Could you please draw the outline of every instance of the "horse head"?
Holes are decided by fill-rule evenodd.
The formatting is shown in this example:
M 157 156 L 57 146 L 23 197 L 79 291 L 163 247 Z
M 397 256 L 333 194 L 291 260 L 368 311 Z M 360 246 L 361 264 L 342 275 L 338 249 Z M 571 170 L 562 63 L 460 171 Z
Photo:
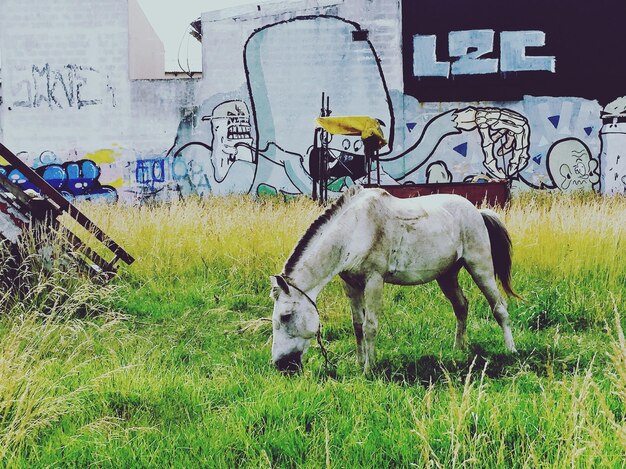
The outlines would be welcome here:
M 272 356 L 273 363 L 280 371 L 289 372 L 299 371 L 302 367 L 302 355 L 308 350 L 311 339 L 316 336 L 320 325 L 319 316 L 315 302 L 306 293 L 287 281 L 284 276 L 271 276 L 272 288 L 271 297 L 274 301 L 274 306 L 272 319 L 273 329 Z

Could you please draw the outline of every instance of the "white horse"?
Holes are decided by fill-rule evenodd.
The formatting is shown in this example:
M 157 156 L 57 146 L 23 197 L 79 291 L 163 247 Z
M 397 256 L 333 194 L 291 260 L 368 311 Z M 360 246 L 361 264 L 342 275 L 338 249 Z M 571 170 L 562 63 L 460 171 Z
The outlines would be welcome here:
M 512 289 L 510 280 L 511 262 L 511 241 L 506 229 L 494 212 L 487 209 L 479 210 L 466 199 L 456 195 L 441 194 L 400 200 L 381 189 L 366 189 L 356 186 L 346 192 L 311 225 L 297 244 L 285 265 L 281 275 L 271 277 L 272 285 L 271 296 L 274 300 L 272 360 L 281 371 L 296 371 L 302 367 L 301 359 L 321 327 L 315 299 L 323 288 L 337 273 L 342 279 L 351 304 L 358 360 L 366 373 L 372 368 L 374 357 L 374 344 L 378 329 L 377 314 L 380 310 L 384 283 L 415 285 L 437 280 L 442 291 L 452 304 L 457 320 L 455 347 L 465 348 L 466 322 L 468 303 L 457 281 L 460 267 L 465 267 L 488 301 L 493 313 L 503 332 L 506 347 L 511 353 L 516 351 L 509 323 L 507 305 L 496 284 L 496 275 L 507 294 L 517 296 Z

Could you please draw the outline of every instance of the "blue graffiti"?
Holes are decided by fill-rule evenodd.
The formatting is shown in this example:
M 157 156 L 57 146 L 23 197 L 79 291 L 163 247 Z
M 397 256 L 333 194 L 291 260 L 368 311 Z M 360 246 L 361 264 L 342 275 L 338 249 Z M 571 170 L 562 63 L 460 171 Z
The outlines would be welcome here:
M 85 159 L 78 161 L 68 162 L 61 164 L 52 164 L 40 166 L 34 170 L 54 188 L 58 191 L 70 202 L 86 200 L 108 202 L 116 202 L 118 198 L 116 188 L 99 183 L 100 169 L 96 163 L 91 160 Z M 0 173 L 7 177 L 10 181 L 17 185 L 23 190 L 31 189 L 36 192 L 41 191 L 19 171 L 8 164 L 7 166 L 0 166 Z
M 137 183 L 144 185 L 153 190 L 155 189 L 157 184 L 163 184 L 165 181 L 165 160 L 162 158 L 155 158 L 151 159 L 142 159 L 137 161 L 135 172 L 135 176 Z

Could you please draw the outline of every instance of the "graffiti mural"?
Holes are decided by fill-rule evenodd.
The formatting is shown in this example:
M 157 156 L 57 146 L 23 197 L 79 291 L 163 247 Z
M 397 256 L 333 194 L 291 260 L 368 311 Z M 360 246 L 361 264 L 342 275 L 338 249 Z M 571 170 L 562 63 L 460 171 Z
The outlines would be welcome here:
M 366 115 L 378 119 L 387 141 L 371 171 L 380 174 L 382 185 L 510 180 L 514 188 L 568 191 L 601 189 L 610 193 L 625 193 L 626 159 L 622 154 L 626 137 L 626 98 L 618 98 L 604 107 L 585 98 L 530 97 L 514 102 L 465 105 L 454 103 L 424 103 L 400 89 L 389 89 L 379 54 L 362 25 L 336 15 L 294 16 L 253 30 L 241 48 L 244 82 L 230 84 L 230 91 L 201 97 L 201 103 L 186 103 L 170 149 L 143 152 L 126 147 L 114 164 L 122 168 L 123 180 L 113 185 L 100 182 L 103 165 L 86 155 L 60 159 L 52 152 L 42 152 L 32 166 L 68 198 L 108 200 L 129 199 L 140 203 L 197 195 L 223 195 L 232 193 L 310 195 L 319 155 L 313 151 L 314 120 L 325 106 L 335 115 Z M 457 76 L 473 76 L 477 79 L 496 74 L 501 81 L 503 71 L 555 74 L 555 56 L 545 49 L 546 37 L 530 28 L 511 32 L 486 29 L 452 30 L 445 44 L 452 59 L 440 60 L 432 54 L 443 35 L 413 34 L 411 46 L 415 77 L 452 79 Z M 15 85 L 20 97 L 13 105 L 20 107 L 79 110 L 89 106 L 107 104 L 115 107 L 115 92 L 108 77 L 92 67 L 69 65 L 58 68 L 46 64 L 22 71 L 25 77 Z M 332 197 L 351 185 L 367 182 L 363 142 L 358 136 L 330 135 L 328 143 L 330 157 L 329 188 Z M 6 166 L 3 171 L 25 188 L 30 183 Z M 498 53 L 492 57 L 480 54 L 489 48 Z M 539 47 L 537 54 L 527 55 L 528 47 Z M 321 102 L 321 95 L 329 97 L 326 103 Z
M 180 193 L 223 194 L 234 192 L 300 194 L 311 194 L 312 171 L 319 156 L 312 153 L 313 119 L 320 114 L 320 96 L 328 95 L 333 115 L 368 115 L 379 119 L 388 142 L 380 151 L 379 168 L 382 184 L 404 184 L 509 179 L 515 186 L 568 191 L 597 189 L 599 181 L 599 152 L 597 135 L 599 112 L 596 106 L 583 99 L 530 98 L 512 106 L 468 107 L 460 108 L 437 103 L 435 112 L 399 90 L 388 90 L 375 48 L 365 35 L 354 35 L 363 29 L 356 23 L 333 16 L 306 16 L 271 24 L 256 31 L 246 41 L 243 53 L 247 82 L 230 93 L 212 96 L 199 106 L 197 118 L 181 120 L 175 143 L 166 156 L 178 167 L 177 171 L 156 171 L 159 177 L 136 176 L 137 182 L 146 185 L 150 181 L 163 183 L 163 175 L 170 174 Z M 329 136 L 331 191 L 339 192 L 349 185 L 366 181 L 363 146 L 359 137 Z M 624 113 L 624 106 L 611 112 Z

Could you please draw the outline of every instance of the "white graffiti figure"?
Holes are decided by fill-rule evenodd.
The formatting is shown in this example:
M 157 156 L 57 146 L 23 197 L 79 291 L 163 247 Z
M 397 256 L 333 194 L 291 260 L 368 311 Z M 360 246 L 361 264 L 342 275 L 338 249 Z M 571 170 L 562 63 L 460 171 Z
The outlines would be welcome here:
M 426 172 L 426 182 L 430 184 L 433 183 L 447 183 L 452 182 L 452 175 L 443 161 L 437 161 L 432 163 L 427 167 Z
M 253 153 L 252 148 L 253 140 L 251 136 L 250 113 L 248 107 L 243 101 L 234 100 L 222 103 L 213 109 L 211 116 L 203 116 L 202 121 L 210 121 L 213 138 L 211 145 L 212 149 L 211 161 L 214 169 L 214 177 L 217 182 L 222 182 L 225 178 L 233 163 L 238 160 L 253 162 Z
M 563 191 L 593 190 L 593 186 L 599 182 L 598 161 L 592 158 L 589 148 L 580 140 L 573 138 L 568 138 L 557 142 L 550 148 L 547 158 L 547 162 L 549 174 L 556 186 Z
M 600 132 L 601 144 L 601 168 L 602 180 L 601 187 L 603 192 L 609 194 L 619 194 L 623 193 L 624 189 L 623 179 L 626 175 L 626 97 L 621 97 L 606 105 L 601 114 L 603 125 Z
M 527 119 L 519 113 L 507 109 L 493 108 L 477 108 L 469 107 L 456 112 L 456 124 L 459 129 L 468 131 L 477 128 L 480 135 L 485 167 L 493 176 L 503 179 L 514 177 L 529 163 L 529 141 L 530 131 Z

